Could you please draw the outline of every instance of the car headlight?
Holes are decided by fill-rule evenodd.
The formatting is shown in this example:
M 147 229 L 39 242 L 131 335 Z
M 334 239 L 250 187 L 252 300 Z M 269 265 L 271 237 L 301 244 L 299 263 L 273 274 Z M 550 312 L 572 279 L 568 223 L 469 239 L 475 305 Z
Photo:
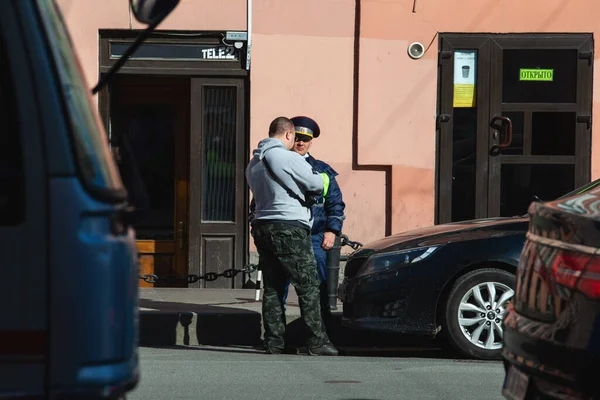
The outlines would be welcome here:
M 380 254 L 375 254 L 369 257 L 365 263 L 360 269 L 357 276 L 364 276 L 379 271 L 385 270 L 391 267 L 417 263 L 429 257 L 437 251 L 441 246 L 429 246 L 425 247 L 415 248 Z

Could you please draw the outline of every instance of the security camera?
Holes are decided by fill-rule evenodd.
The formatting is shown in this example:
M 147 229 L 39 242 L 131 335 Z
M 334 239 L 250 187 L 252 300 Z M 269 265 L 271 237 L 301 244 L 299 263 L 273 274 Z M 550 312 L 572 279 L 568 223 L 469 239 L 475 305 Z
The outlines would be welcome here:
M 408 54 L 411 58 L 415 59 L 419 59 L 420 58 L 424 55 L 425 51 L 425 49 L 422 43 L 418 42 L 414 42 L 408 46 Z
M 234 43 L 234 47 L 237 49 L 241 49 L 243 46 L 243 42 L 239 41 L 237 41 Z

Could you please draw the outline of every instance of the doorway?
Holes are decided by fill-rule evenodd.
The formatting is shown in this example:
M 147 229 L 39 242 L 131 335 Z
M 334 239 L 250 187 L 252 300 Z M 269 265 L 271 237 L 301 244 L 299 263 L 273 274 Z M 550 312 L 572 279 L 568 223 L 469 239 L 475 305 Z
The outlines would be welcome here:
M 244 79 L 208 77 L 204 78 L 127 75 L 116 76 L 110 88 L 110 113 L 109 134 L 112 149 L 118 162 L 125 155 L 132 157 L 139 170 L 148 198 L 148 206 L 135 225 L 140 262 L 140 274 L 183 277 L 189 274 L 203 275 L 209 272 L 220 273 L 227 269 L 242 267 L 244 261 L 246 218 L 244 170 L 246 162 Z M 184 280 L 151 284 L 141 281 L 140 287 L 151 286 L 222 288 L 241 288 L 242 276 L 233 279 L 222 278 L 212 282 L 200 281 L 191 285 Z
M 541 35 L 508 34 L 496 35 L 443 34 L 440 40 L 439 67 L 439 110 L 437 120 L 438 143 L 437 196 L 436 222 L 443 223 L 490 217 L 508 217 L 525 214 L 530 203 L 535 200 L 553 200 L 590 180 L 593 46 L 592 34 Z
M 186 247 L 188 205 L 189 133 L 189 84 L 185 78 L 159 78 L 153 79 L 131 76 L 118 76 L 111 85 L 111 147 L 118 161 L 130 156 L 137 167 L 146 192 L 148 206 L 134 226 L 136 231 L 136 242 L 139 254 L 140 274 L 181 275 L 187 273 L 187 254 Z M 141 283 L 141 286 L 166 286 L 166 282 L 160 281 L 155 284 Z M 183 282 L 173 282 L 172 286 L 188 286 Z

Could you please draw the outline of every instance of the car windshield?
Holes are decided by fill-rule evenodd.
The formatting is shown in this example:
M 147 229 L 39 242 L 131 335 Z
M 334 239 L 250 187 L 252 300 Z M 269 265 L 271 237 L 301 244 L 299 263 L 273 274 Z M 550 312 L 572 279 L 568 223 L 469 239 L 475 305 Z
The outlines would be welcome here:
M 77 163 L 84 185 L 109 196 L 119 198 L 125 193 L 124 187 L 107 143 L 107 137 L 84 79 L 80 63 L 73 50 L 69 35 L 64 25 L 61 14 L 53 0 L 38 0 L 37 2 L 45 31 L 49 41 L 53 57 L 55 61 L 63 99 L 66 106 Z

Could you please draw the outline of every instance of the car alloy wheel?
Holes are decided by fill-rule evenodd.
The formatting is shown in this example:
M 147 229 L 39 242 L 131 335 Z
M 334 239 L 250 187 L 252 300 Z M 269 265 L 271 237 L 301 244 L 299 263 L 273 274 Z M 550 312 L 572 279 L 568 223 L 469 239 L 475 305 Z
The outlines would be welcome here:
M 479 359 L 500 359 L 503 345 L 503 329 L 502 324 L 507 305 L 514 295 L 515 279 L 514 274 L 504 270 L 493 268 L 482 268 L 466 273 L 454 282 L 445 303 L 439 304 L 446 307 L 441 310 L 444 314 L 444 322 L 443 331 L 450 344 L 462 353 L 467 356 Z
M 514 290 L 502 283 L 496 282 L 485 282 L 476 285 L 469 290 L 461 299 L 457 316 L 459 325 L 462 329 L 462 332 L 468 340 L 476 346 L 489 350 L 501 349 L 503 344 L 503 330 L 502 323 L 506 308 L 514 294 Z

